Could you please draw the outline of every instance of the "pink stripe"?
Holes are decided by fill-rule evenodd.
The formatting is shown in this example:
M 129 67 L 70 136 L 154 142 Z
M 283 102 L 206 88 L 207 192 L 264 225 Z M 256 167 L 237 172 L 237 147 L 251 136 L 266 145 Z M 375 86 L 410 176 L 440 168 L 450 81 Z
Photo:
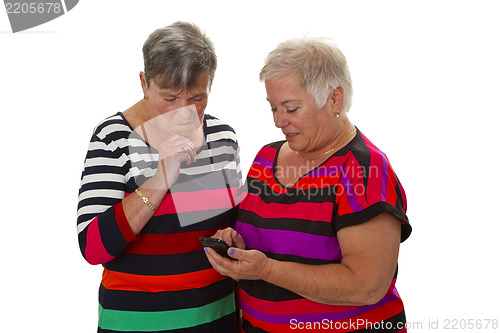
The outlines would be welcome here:
M 98 217 L 96 217 L 91 223 L 88 227 L 87 232 L 87 241 L 85 249 L 85 257 L 88 262 L 93 265 L 102 264 L 114 259 L 106 250 L 102 242 L 99 229 L 98 222 Z
M 228 189 L 226 188 L 214 190 L 208 190 L 192 192 L 183 192 L 173 193 L 169 192 L 164 198 L 154 215 L 172 214 L 179 213 L 203 211 L 204 210 L 229 209 L 233 207 L 233 204 L 237 202 L 237 197 L 238 187 Z M 232 195 L 232 199 L 230 195 L 230 191 Z
M 369 174 L 367 188 L 367 192 L 366 196 L 369 201 L 367 205 L 371 205 L 377 202 L 381 201 L 385 201 L 386 197 L 387 186 L 388 176 L 388 162 L 383 152 L 379 150 L 376 146 L 363 135 L 364 141 L 370 152 L 370 158 L 371 160 L 369 168 Z
M 264 158 L 270 161 L 274 161 L 277 150 L 276 148 L 268 147 L 264 147 L 259 151 L 258 156 L 259 157 Z
M 259 195 L 249 194 L 240 204 L 240 208 L 245 210 L 252 211 L 264 218 L 284 218 L 301 219 L 326 222 L 331 223 L 334 205 L 333 202 L 313 203 L 315 202 L 300 202 L 292 204 L 286 204 L 272 203 L 266 204 Z

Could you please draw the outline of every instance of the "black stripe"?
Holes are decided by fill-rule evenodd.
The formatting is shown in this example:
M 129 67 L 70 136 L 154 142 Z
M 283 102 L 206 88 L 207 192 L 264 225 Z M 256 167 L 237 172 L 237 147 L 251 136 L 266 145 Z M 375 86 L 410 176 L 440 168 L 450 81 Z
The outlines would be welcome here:
M 287 231 L 294 231 L 303 232 L 309 234 L 331 237 L 335 237 L 336 233 L 333 227 L 332 223 L 321 221 L 287 218 L 263 218 L 251 211 L 240 209 L 238 212 L 238 221 L 263 229 L 273 229 Z
M 248 294 L 253 297 L 263 300 L 267 300 L 275 302 L 280 301 L 285 301 L 289 300 L 302 299 L 302 297 L 293 292 L 266 282 L 262 280 L 256 280 L 252 281 L 246 280 L 239 280 L 239 287 Z
M 316 203 L 333 202 L 336 195 L 336 185 L 326 186 L 322 188 L 315 187 L 307 189 L 288 189 L 286 193 L 278 193 L 270 189 L 266 182 L 260 180 L 255 178 L 247 177 L 248 192 L 259 196 L 262 201 L 266 203 L 282 203 L 291 205 L 297 203 L 309 202 Z
M 103 265 L 106 269 L 117 272 L 155 276 L 183 274 L 212 268 L 203 250 L 185 253 L 164 255 L 147 255 L 127 253 L 121 253 L 118 257 Z
M 227 278 L 223 280 L 202 288 L 173 291 L 159 292 L 155 293 L 132 291 L 108 290 L 101 284 L 99 291 L 99 299 L 101 304 L 105 304 L 106 309 L 128 311 L 166 311 L 180 309 L 199 307 L 216 301 L 232 293 L 234 289 L 234 280 Z

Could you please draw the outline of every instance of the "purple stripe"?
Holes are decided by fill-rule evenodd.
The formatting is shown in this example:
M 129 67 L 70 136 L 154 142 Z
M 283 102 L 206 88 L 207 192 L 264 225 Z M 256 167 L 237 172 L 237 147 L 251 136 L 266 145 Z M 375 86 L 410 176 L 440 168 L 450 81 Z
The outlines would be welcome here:
M 251 248 L 278 254 L 294 255 L 306 258 L 329 260 L 341 260 L 342 257 L 338 241 L 336 237 L 331 237 L 309 234 L 301 232 L 258 228 L 248 224 L 237 221 L 235 225 L 235 230 L 242 235 L 247 246 Z
M 260 157 L 257 156 L 254 160 L 253 164 L 259 165 L 271 170 L 272 172 L 273 168 L 273 161 L 271 161 L 267 159 Z
M 316 169 L 312 171 L 307 175 L 310 177 L 329 176 L 330 176 L 334 175 L 342 171 L 340 167 L 332 167 L 330 168 L 322 168 Z
M 240 302 L 241 307 L 246 313 L 259 320 L 274 324 L 290 324 L 293 319 L 296 322 L 320 322 L 324 320 L 333 321 L 338 321 L 356 317 L 383 306 L 383 305 L 395 300 L 399 299 L 396 295 L 390 294 L 385 296 L 382 300 L 375 304 L 357 307 L 351 310 L 340 312 L 306 314 L 284 315 L 272 315 L 260 312 Z M 279 301 L 275 306 L 279 307 Z
M 344 170 L 343 165 L 341 165 L 342 173 L 340 178 L 342 185 L 343 183 L 343 190 L 351 208 L 353 212 L 357 212 L 363 210 L 363 208 L 359 203 L 357 199 L 354 187 L 348 176 L 346 171 Z

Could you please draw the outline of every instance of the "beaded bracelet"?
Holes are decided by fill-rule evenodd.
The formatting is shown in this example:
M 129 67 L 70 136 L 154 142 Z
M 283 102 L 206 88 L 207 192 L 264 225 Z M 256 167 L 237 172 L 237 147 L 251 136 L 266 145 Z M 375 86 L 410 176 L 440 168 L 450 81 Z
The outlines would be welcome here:
M 143 201 L 146 205 L 154 211 L 156 211 L 157 210 L 155 206 L 152 205 L 146 196 L 144 196 L 142 192 L 137 188 L 135 191 L 135 192 Z

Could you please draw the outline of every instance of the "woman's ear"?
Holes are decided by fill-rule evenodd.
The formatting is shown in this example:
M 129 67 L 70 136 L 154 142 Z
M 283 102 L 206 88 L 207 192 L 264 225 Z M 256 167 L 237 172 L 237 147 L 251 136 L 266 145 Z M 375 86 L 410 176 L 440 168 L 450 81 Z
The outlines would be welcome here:
M 342 86 L 339 86 L 331 91 L 329 98 L 332 102 L 334 107 L 334 112 L 339 112 L 341 109 L 343 104 L 344 94 L 344 90 Z
M 148 99 L 149 97 L 147 93 L 148 93 L 148 83 L 144 72 L 141 71 L 140 73 L 140 77 L 141 87 L 143 91 L 144 97 L 144 99 Z

